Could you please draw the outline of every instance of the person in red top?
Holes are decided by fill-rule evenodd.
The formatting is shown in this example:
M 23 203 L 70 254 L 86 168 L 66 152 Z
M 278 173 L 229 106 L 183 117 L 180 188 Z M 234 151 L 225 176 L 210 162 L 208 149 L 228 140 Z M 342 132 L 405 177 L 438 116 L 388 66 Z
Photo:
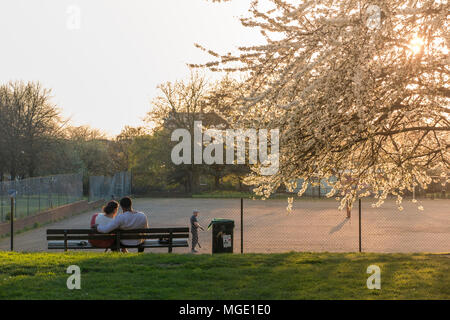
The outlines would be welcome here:
M 95 225 L 103 225 L 107 224 L 113 220 L 117 214 L 119 206 L 118 202 L 113 200 L 108 202 L 106 206 L 103 207 L 103 213 L 97 213 L 92 216 L 91 223 L 91 227 Z M 107 248 L 105 249 L 111 248 L 114 244 L 114 240 L 88 240 L 92 245 L 98 248 Z

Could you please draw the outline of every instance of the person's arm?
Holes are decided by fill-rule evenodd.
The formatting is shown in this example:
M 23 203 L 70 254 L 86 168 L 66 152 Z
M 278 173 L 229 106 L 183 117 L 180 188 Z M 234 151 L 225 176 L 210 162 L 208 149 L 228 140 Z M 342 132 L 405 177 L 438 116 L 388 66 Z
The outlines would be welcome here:
M 145 228 L 144 226 L 145 229 L 149 228 L 148 219 L 146 215 L 144 213 L 145 217 Z
M 102 233 L 108 233 L 120 227 L 121 220 L 121 216 L 117 216 L 117 217 L 107 224 L 97 226 L 97 231 L 101 232 Z
M 195 220 L 194 225 L 198 228 L 200 228 L 203 232 L 204 230 L 204 228 L 196 221 Z

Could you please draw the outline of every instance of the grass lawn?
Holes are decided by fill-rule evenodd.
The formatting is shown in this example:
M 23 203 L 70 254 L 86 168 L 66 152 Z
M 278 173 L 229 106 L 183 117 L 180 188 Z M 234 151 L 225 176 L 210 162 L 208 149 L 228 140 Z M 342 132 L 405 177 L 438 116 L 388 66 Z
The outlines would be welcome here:
M 305 253 L 225 255 L 134 254 L 100 253 L 18 253 L 0 252 L 0 299 L 450 299 L 450 259 L 449 255 L 427 254 Z M 66 283 L 68 276 L 65 271 L 69 265 L 78 265 L 81 269 L 81 290 L 67 290 Z M 366 288 L 367 267 L 374 264 L 381 268 L 381 290 L 370 290 Z

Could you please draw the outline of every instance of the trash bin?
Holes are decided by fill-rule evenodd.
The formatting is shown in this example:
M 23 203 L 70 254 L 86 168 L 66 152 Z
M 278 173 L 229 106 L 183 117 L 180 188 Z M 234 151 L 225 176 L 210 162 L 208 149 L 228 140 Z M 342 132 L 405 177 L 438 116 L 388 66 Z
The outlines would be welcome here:
M 216 218 L 211 221 L 208 227 L 208 231 L 212 226 L 212 253 L 233 253 L 234 239 L 233 241 L 234 235 L 234 220 Z

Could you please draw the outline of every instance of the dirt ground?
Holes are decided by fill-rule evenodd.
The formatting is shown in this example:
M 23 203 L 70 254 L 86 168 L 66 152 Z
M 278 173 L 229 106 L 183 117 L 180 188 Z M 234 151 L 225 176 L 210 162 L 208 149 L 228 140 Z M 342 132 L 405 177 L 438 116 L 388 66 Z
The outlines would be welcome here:
M 358 209 L 354 208 L 351 219 L 346 219 L 346 212 L 337 210 L 338 204 L 335 200 L 295 200 L 293 213 L 286 213 L 287 200 L 244 200 L 244 252 L 265 253 L 295 251 L 312 251 L 353 252 L 358 251 L 359 244 L 358 237 Z M 362 206 L 362 250 L 366 252 L 450 252 L 450 200 L 427 200 L 419 201 L 425 211 L 418 211 L 417 205 L 405 200 L 403 211 L 398 211 L 394 201 L 389 201 L 380 208 L 372 208 L 370 200 L 364 200 Z M 236 223 L 234 237 L 234 252 L 239 253 L 241 248 L 240 199 L 190 199 L 137 199 L 134 203 L 135 209 L 146 213 L 151 227 L 188 226 L 193 209 L 200 209 L 199 222 L 206 228 L 213 217 L 234 219 Z M 80 228 L 88 227 L 92 211 L 56 223 L 20 234 L 15 236 L 15 250 L 20 251 L 48 251 L 44 231 L 49 228 Z M 201 246 L 200 253 L 211 253 L 211 230 L 200 233 L 199 238 Z M 0 240 L 0 250 L 9 250 L 9 238 Z M 189 248 L 175 248 L 174 253 L 189 253 Z M 151 252 L 167 252 L 159 249 Z

